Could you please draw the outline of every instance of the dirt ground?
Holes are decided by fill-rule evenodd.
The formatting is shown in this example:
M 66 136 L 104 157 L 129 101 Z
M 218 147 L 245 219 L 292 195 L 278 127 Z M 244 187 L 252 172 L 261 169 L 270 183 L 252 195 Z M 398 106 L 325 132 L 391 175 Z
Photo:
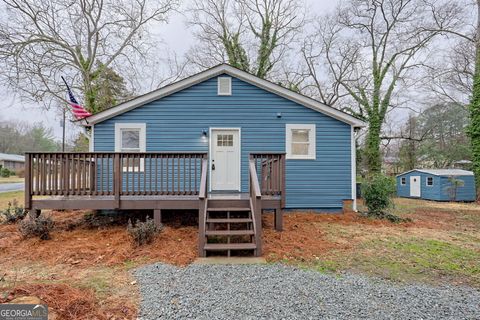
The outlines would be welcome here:
M 439 203 L 415 200 L 397 199 L 394 211 L 401 216 L 411 218 L 413 222 L 397 224 L 365 218 L 355 213 L 343 214 L 320 214 L 313 212 L 289 212 L 284 215 L 284 232 L 276 232 L 273 228 L 273 214 L 264 214 L 264 255 L 268 261 L 289 263 L 324 272 L 340 272 L 345 270 L 370 274 L 400 281 L 421 281 L 439 283 L 464 284 L 480 287 L 480 232 L 480 207 L 475 204 Z M 129 270 L 143 264 L 160 261 L 181 266 L 191 263 L 197 256 L 197 228 L 195 222 L 188 219 L 182 221 L 174 218 L 167 221 L 164 229 L 152 244 L 135 248 L 127 234 L 125 224 L 92 228 L 86 225 L 83 218 L 86 212 L 49 212 L 56 223 L 51 240 L 22 239 L 15 225 L 0 225 L 0 298 L 2 302 L 24 295 L 34 295 L 48 303 L 62 319 L 114 319 L 135 318 L 138 298 L 138 290 Z

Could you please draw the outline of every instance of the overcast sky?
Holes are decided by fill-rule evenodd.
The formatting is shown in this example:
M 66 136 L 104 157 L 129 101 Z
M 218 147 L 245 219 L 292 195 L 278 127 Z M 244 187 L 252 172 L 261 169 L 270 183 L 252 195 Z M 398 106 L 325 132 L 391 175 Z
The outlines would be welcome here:
M 1 113 L 0 120 L 20 120 L 27 121 L 31 123 L 38 122 L 42 122 L 48 127 L 52 127 L 54 131 L 55 136 L 60 139 L 62 134 L 62 130 L 60 126 L 61 115 L 55 110 L 47 111 L 36 105 L 26 105 L 17 99 L 4 88 L 0 88 L 0 93 L 2 97 L 0 104 Z M 180 13 L 176 13 L 170 16 L 169 24 L 165 25 L 157 32 L 164 41 L 165 45 L 169 46 L 171 50 L 175 51 L 179 55 L 183 55 L 195 42 L 190 29 L 188 29 L 185 23 L 185 17 Z M 334 10 L 335 5 L 340 1 L 337 0 L 306 0 L 307 5 L 310 9 L 309 12 L 317 15 Z M 67 124 L 67 138 L 72 137 L 75 130 L 73 124 Z

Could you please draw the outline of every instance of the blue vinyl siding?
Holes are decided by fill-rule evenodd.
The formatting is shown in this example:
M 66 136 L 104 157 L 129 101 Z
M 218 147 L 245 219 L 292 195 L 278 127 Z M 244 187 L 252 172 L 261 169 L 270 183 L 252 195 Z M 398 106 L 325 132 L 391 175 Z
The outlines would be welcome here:
M 397 195 L 400 197 L 410 198 L 410 176 L 421 176 L 421 199 L 440 201 L 450 201 L 451 199 L 449 192 L 451 184 L 448 176 L 440 176 L 418 171 L 412 171 L 400 175 L 396 177 L 397 187 Z M 464 181 L 464 186 L 457 189 L 456 201 L 474 201 L 476 197 L 475 192 L 475 182 L 473 176 L 457 176 L 456 179 L 460 179 Z M 433 186 L 426 186 L 427 177 L 433 177 Z M 406 184 L 402 186 L 401 181 L 402 176 L 406 178 Z
M 476 201 L 475 182 L 474 176 L 459 176 L 455 178 L 464 181 L 464 185 L 457 188 L 455 200 L 458 201 Z M 451 199 L 452 195 L 450 194 L 451 188 L 451 183 L 447 176 L 441 176 L 441 196 L 442 200 L 447 201 Z
M 94 151 L 114 151 L 115 122 L 146 123 L 146 152 L 177 151 L 197 151 L 208 152 L 208 142 L 202 142 L 201 135 L 203 130 L 215 127 L 241 128 L 241 184 L 242 192 L 248 192 L 248 155 L 252 152 L 285 152 L 285 124 L 316 124 L 316 160 L 287 160 L 286 169 L 286 182 L 287 208 L 341 209 L 343 199 L 351 199 L 351 127 L 347 124 L 240 80 L 232 77 L 232 96 L 217 96 L 217 81 L 215 77 L 168 96 L 109 119 L 95 125 L 94 132 Z M 276 117 L 278 112 L 282 114 L 281 118 Z

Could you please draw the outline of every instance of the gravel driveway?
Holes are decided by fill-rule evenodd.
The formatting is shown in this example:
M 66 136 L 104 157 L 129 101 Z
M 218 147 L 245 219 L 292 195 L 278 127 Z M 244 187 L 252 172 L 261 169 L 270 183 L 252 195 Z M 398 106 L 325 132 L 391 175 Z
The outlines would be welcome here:
M 163 264 L 155 264 L 136 269 L 134 273 L 140 286 L 142 301 L 139 315 L 140 319 L 480 319 L 480 291 L 463 287 L 433 287 L 425 285 L 397 285 L 389 282 L 351 274 L 339 276 L 327 275 L 312 271 L 306 271 L 279 264 L 269 265 L 191 265 L 185 268 L 180 268 Z

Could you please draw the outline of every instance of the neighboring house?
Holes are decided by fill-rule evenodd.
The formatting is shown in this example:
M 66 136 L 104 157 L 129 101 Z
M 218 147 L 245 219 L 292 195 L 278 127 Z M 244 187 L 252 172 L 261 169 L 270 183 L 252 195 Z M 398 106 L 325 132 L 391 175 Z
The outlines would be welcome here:
M 25 157 L 21 155 L 10 154 L 0 153 L 0 168 L 6 168 L 10 170 L 15 172 L 23 170 L 25 165 Z
M 468 160 L 458 160 L 453 163 L 453 168 L 457 169 L 470 170 L 472 169 L 472 161 Z
M 155 218 L 159 222 L 161 209 L 199 209 L 199 254 L 204 255 L 208 250 L 254 249 L 257 255 L 261 253 L 261 209 L 275 209 L 275 228 L 281 229 L 282 209 L 312 209 L 326 211 L 341 211 L 345 200 L 352 202 L 356 199 L 355 134 L 357 129 L 365 126 L 364 122 L 336 109 L 230 66 L 223 64 L 131 100 L 82 120 L 83 125 L 91 128 L 91 151 L 96 154 L 59 155 L 29 154 L 29 161 L 48 167 L 57 163 L 62 174 L 67 173 L 66 183 L 51 186 L 32 179 L 28 195 L 89 195 L 89 200 L 70 197 L 66 200 L 31 199 L 27 197 L 27 206 L 39 209 L 50 207 L 83 208 L 155 209 Z M 241 222 L 254 221 L 246 227 L 254 231 L 254 245 L 208 244 L 208 235 L 224 235 L 231 231 L 215 231 L 210 228 L 215 223 L 233 223 L 230 219 Z M 228 212 L 224 218 L 211 218 L 219 212 Z M 234 218 L 241 210 L 249 214 L 243 218 Z
M 390 176 L 394 176 L 400 173 L 401 169 L 401 166 L 399 158 L 395 156 L 385 156 L 384 158 L 383 156 L 382 170 L 385 174 Z
M 401 174 L 397 176 L 397 195 L 400 197 L 417 198 L 440 201 L 476 201 L 475 180 L 473 172 L 459 169 L 415 169 Z

